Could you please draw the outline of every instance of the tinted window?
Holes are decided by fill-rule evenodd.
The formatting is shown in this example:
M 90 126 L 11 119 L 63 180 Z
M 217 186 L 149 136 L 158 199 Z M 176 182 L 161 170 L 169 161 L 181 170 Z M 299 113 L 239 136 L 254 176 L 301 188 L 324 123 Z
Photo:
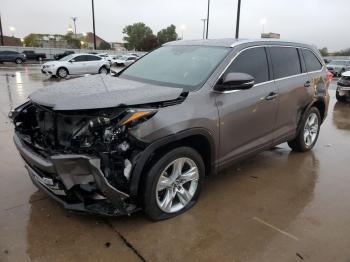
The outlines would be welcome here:
M 321 70 L 322 69 L 322 65 L 318 59 L 313 52 L 309 50 L 303 49 L 302 51 L 303 53 L 306 66 L 306 67 L 309 72 Z
M 87 56 L 83 55 L 79 56 L 77 56 L 73 59 L 77 62 L 89 61 L 87 59 Z
M 135 60 L 135 58 L 134 57 L 130 57 L 126 60 L 130 61 L 131 60 Z
M 228 68 L 225 74 L 234 72 L 237 73 L 245 73 L 250 75 L 254 77 L 256 84 L 268 81 L 269 79 L 268 65 L 266 53 L 263 47 L 248 49 L 239 54 L 236 58 Z
M 97 61 L 103 59 L 100 57 L 91 55 L 87 55 L 86 57 L 88 61 Z
M 270 50 L 274 73 L 274 78 L 276 79 L 291 76 L 296 75 L 301 73 L 301 67 L 298 53 L 296 48 L 282 47 L 271 47 Z

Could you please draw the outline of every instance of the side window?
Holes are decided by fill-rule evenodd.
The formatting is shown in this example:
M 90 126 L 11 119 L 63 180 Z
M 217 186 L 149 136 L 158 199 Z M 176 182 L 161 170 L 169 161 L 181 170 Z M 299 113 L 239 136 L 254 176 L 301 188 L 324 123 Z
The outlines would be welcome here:
M 286 77 L 300 74 L 301 72 L 301 66 L 297 49 L 296 48 L 284 47 L 271 47 L 270 50 L 269 48 L 272 61 L 274 74 L 274 78 L 277 79 Z
M 264 82 L 269 81 L 269 75 L 267 58 L 265 48 L 263 47 L 254 48 L 248 49 L 239 54 L 236 58 L 231 64 L 226 71 L 225 74 L 230 73 L 245 73 L 250 75 L 254 77 L 256 84 Z
M 84 55 L 79 55 L 81 56 L 77 56 L 73 59 L 77 62 L 83 62 L 87 61 L 86 56 Z
M 90 55 L 86 56 L 88 59 L 86 60 L 91 61 L 97 61 L 103 59 L 101 57 Z
M 303 54 L 306 66 L 308 72 L 317 71 L 322 69 L 322 65 L 321 63 L 312 51 L 304 49 L 302 49 Z

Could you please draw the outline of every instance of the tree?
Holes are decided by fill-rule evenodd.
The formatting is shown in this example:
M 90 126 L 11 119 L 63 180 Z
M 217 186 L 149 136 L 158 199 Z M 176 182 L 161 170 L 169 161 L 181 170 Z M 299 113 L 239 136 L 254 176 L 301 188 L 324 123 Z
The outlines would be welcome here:
M 350 56 L 350 48 L 345 48 L 347 49 L 344 49 L 334 53 L 333 55 L 336 56 Z
M 40 47 L 40 35 L 31 33 L 32 34 L 27 35 L 24 39 L 24 42 L 25 46 L 36 47 Z
M 103 50 L 107 50 L 111 49 L 111 45 L 107 42 L 106 41 L 102 41 L 99 46 L 98 49 Z
M 323 48 L 319 50 L 322 56 L 324 56 L 324 57 L 329 55 L 329 53 L 327 47 L 323 47 Z
M 152 35 L 147 36 L 145 40 L 144 39 L 143 48 L 142 50 L 145 51 L 149 52 L 150 51 L 158 47 L 158 40 L 156 36 L 152 34 Z
M 67 34 L 63 36 L 63 39 L 67 41 L 67 44 L 69 47 L 70 48 L 80 49 L 81 48 L 81 44 L 80 40 L 75 38 L 75 36 L 72 32 L 68 32 Z
M 164 29 L 163 29 L 157 33 L 158 41 L 159 41 L 159 45 L 161 45 L 167 42 L 174 41 L 178 39 L 178 36 L 176 32 L 176 26 L 172 24 L 171 25 Z
M 153 33 L 151 29 L 143 23 L 139 22 L 140 23 L 135 23 L 131 25 L 126 26 L 123 30 L 123 34 L 124 34 L 128 35 L 124 37 L 123 40 L 127 42 L 125 45 L 126 48 L 130 50 L 133 49 L 140 51 L 144 51 L 148 47 L 144 44 L 146 44 L 146 40 L 149 41 L 154 37 Z

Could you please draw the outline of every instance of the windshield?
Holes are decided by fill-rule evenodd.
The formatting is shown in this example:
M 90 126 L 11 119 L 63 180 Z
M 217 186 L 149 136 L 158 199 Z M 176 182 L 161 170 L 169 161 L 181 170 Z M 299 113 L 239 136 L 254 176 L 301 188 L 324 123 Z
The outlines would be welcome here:
M 70 55 L 68 55 L 60 59 L 60 61 L 67 61 L 73 58 L 75 56 L 72 54 Z
M 120 77 L 133 80 L 150 83 L 175 87 L 182 87 L 189 91 L 195 90 L 202 86 L 218 65 L 229 52 L 231 48 L 219 47 L 197 46 L 164 46 L 150 53 L 123 71 Z
M 345 65 L 346 63 L 346 61 L 332 61 L 328 64 L 331 65 Z

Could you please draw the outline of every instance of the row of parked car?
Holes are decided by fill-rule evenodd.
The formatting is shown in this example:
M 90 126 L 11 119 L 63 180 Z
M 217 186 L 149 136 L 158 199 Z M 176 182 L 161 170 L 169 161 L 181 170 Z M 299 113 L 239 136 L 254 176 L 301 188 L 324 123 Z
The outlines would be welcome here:
M 0 51 L 0 62 L 14 62 L 17 64 L 21 64 L 25 62 L 27 60 L 36 60 L 41 61 L 47 58 L 45 53 L 36 53 L 33 51 L 26 50 L 28 51 L 24 51 L 21 53 L 14 51 Z
M 0 63 L 5 62 L 13 62 L 17 64 L 21 64 L 28 60 L 34 60 L 41 61 L 47 58 L 45 53 L 37 53 L 31 50 L 26 50 L 21 53 L 14 51 L 0 51 Z M 91 54 L 96 55 L 108 61 L 110 65 L 123 66 L 128 66 L 137 60 L 140 57 L 134 53 L 127 55 L 110 55 L 107 53 L 98 53 L 92 52 Z M 67 56 L 76 53 L 73 51 L 64 51 L 66 52 L 55 54 L 53 59 L 59 60 Z
M 347 101 L 350 97 L 350 60 L 332 60 L 327 63 L 327 67 L 328 71 L 329 72 L 333 74 L 333 76 L 340 77 L 340 78 L 337 83 L 336 95 L 336 99 L 341 102 L 343 102 Z

